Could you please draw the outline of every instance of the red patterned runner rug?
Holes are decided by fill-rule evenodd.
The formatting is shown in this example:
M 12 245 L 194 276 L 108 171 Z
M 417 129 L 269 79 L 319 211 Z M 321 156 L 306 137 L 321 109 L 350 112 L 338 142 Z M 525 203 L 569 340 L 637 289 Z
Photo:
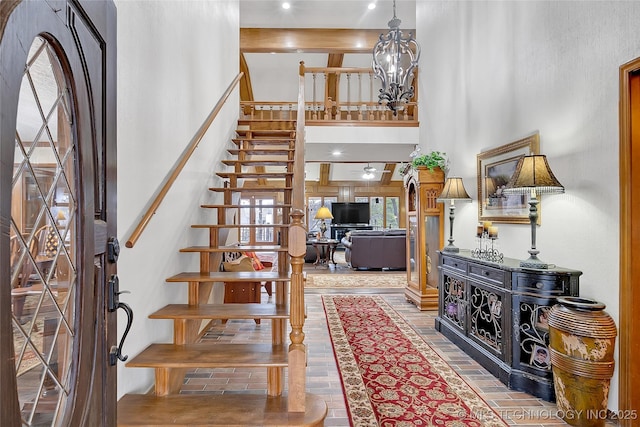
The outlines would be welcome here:
M 357 427 L 372 426 L 422 426 L 471 427 L 508 426 L 491 408 L 424 340 L 411 326 L 379 296 L 325 295 L 323 301 L 334 352 L 341 378 L 348 410 L 352 425 Z

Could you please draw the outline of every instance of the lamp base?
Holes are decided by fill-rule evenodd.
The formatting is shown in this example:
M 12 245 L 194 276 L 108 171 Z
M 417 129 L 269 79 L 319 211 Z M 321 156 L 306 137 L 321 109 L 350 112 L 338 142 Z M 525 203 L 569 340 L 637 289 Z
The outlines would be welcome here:
M 459 253 L 459 248 L 451 244 L 447 246 L 446 245 L 443 249 L 443 252 L 454 253 Z
M 325 225 L 325 220 L 323 219 L 320 226 L 321 235 L 320 238 L 322 239 L 326 239 L 325 235 L 327 228 L 326 223 Z
M 521 261 L 519 265 L 520 265 L 520 267 L 528 268 L 543 269 L 555 268 L 555 264 L 551 264 L 543 262 L 534 255 L 532 255 L 526 260 Z

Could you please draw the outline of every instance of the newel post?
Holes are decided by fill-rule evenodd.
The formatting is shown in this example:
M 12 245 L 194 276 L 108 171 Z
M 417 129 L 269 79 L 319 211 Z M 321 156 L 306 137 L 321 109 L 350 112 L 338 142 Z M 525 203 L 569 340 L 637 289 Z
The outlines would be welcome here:
M 289 412 L 305 412 L 306 385 L 306 346 L 304 342 L 305 335 L 303 331 L 304 321 L 304 278 L 303 274 L 304 258 L 306 251 L 306 230 L 302 221 L 305 212 L 295 208 L 291 214 L 292 221 L 289 230 L 288 252 L 291 258 L 290 303 L 290 321 L 291 327 L 289 351 L 288 400 Z

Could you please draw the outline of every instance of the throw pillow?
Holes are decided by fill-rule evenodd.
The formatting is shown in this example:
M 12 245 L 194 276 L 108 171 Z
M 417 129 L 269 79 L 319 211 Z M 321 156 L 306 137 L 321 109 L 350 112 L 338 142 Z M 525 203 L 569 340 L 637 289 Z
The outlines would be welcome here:
M 242 256 L 237 260 L 229 262 L 223 262 L 223 270 L 229 272 L 255 271 L 251 258 L 246 256 Z
M 244 252 L 243 254 L 251 259 L 253 263 L 253 268 L 257 271 L 264 269 L 265 267 L 260 260 L 255 252 Z

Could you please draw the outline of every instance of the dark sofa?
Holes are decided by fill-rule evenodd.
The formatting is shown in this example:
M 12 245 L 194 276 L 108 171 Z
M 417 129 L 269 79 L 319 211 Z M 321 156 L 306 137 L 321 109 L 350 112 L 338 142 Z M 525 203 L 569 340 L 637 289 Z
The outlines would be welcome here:
M 341 242 L 345 247 L 345 259 L 351 264 L 352 268 L 359 269 L 383 269 L 406 270 L 406 229 L 392 229 L 390 230 L 353 230 L 349 236 L 343 238 Z

